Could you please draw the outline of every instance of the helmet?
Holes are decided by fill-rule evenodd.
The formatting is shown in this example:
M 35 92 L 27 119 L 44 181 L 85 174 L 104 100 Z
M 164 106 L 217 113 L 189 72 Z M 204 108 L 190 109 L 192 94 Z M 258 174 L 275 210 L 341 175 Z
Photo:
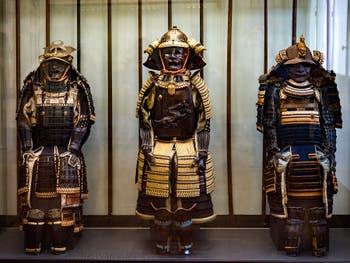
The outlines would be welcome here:
M 72 64 L 73 58 L 70 54 L 76 50 L 76 49 L 70 46 L 64 46 L 64 45 L 63 41 L 59 40 L 55 41 L 53 41 L 50 45 L 45 48 L 44 49 L 44 54 L 40 55 L 39 58 L 40 64 L 49 60 L 56 59 L 60 60 L 70 65 Z
M 149 55 L 144 65 L 150 69 L 161 70 L 163 69 L 162 63 L 159 54 L 159 50 L 163 48 L 170 47 L 176 47 L 189 48 L 189 56 L 186 65 L 186 69 L 190 69 L 190 70 L 202 68 L 206 65 L 205 61 L 203 60 L 202 53 L 205 49 L 203 45 L 199 42 L 193 39 L 188 38 L 186 34 L 175 26 L 171 29 L 163 34 L 161 38 L 150 43 L 144 52 Z
M 164 34 L 163 35 L 160 40 L 159 43 L 158 48 L 173 47 L 181 47 L 188 48 L 189 46 L 187 42 L 188 42 L 188 38 L 185 34 L 185 33 L 175 27 L 173 27 L 173 28 Z
M 281 66 L 294 64 L 301 63 L 306 63 L 311 66 L 322 65 L 324 58 L 323 53 L 319 51 L 313 51 L 313 55 L 310 50 L 305 43 L 305 37 L 301 34 L 299 42 L 291 46 L 286 49 L 280 50 L 278 54 L 275 57 L 275 61 L 278 63 L 271 69 L 271 73 L 276 73 L 280 70 Z

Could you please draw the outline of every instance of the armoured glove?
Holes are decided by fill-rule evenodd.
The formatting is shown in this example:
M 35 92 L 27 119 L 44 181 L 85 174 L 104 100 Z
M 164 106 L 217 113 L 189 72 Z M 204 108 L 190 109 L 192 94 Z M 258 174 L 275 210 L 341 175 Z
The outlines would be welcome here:
M 35 157 L 40 156 L 41 153 L 44 148 L 43 146 L 42 146 L 38 148 L 33 150 L 32 148 L 28 149 L 29 150 L 24 151 L 21 157 L 21 161 L 22 165 L 26 163 L 28 159 Z
M 80 163 L 79 158 L 75 153 L 71 152 L 69 152 L 70 154 L 68 161 L 68 164 L 74 167 L 78 165 L 79 167 Z
M 145 159 L 148 165 L 155 164 L 155 160 L 154 156 L 152 152 L 152 147 L 148 146 L 144 146 L 143 148 L 142 146 L 142 151 L 145 157 Z
M 60 157 L 68 157 L 68 164 L 73 167 L 77 167 L 76 166 L 80 167 L 80 161 L 78 155 L 78 153 L 76 153 L 73 151 L 67 150 L 67 151 L 61 154 L 60 153 Z
M 281 152 L 279 148 L 275 148 L 271 150 L 268 153 L 267 159 L 268 163 L 268 164 L 273 165 L 277 164 L 278 159 L 282 158 L 281 157 Z
M 200 151 L 195 159 L 193 164 L 194 166 L 198 166 L 198 170 L 197 171 L 198 175 L 204 175 L 206 168 L 206 162 L 208 157 L 208 153 L 204 151 Z

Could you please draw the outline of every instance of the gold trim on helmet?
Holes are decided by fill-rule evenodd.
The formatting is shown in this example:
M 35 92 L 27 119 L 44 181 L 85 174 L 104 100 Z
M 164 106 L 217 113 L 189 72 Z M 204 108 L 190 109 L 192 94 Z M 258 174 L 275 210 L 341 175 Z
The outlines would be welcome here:
M 301 34 L 299 42 L 291 46 L 286 49 L 280 50 L 278 54 L 275 57 L 275 61 L 280 65 L 284 65 L 302 63 L 316 64 L 310 50 L 309 49 L 306 45 L 305 42 L 305 37 Z
M 146 53 L 149 55 L 144 65 L 150 69 L 161 70 L 163 69 L 161 58 L 158 51 L 162 48 L 171 47 L 176 47 L 189 48 L 189 53 L 187 62 L 186 69 L 192 70 L 201 68 L 205 66 L 206 64 L 202 56 L 202 53 L 206 48 L 199 42 L 191 38 L 188 38 L 186 34 L 175 26 L 174 27 L 162 35 L 162 37 L 150 43 L 144 51 Z
M 158 48 L 175 47 L 179 47 L 188 48 L 189 46 L 187 42 L 188 40 L 188 38 L 185 33 L 178 29 L 177 27 L 173 27 L 173 28 L 164 34 L 163 35 L 160 40 L 158 47 Z
M 280 50 L 276 56 L 275 55 L 275 60 L 277 64 L 269 70 L 270 74 L 277 75 L 283 75 L 283 66 L 287 65 L 291 65 L 301 63 L 305 63 L 311 66 L 316 66 L 322 67 L 322 63 L 324 62 L 324 56 L 322 52 L 316 50 L 311 53 L 310 49 L 306 46 L 305 41 L 305 36 L 301 35 L 298 43 L 295 44 L 285 49 Z
M 44 54 L 40 55 L 39 58 L 40 63 L 42 63 L 49 60 L 55 59 L 60 60 L 71 65 L 73 61 L 73 57 L 72 57 L 71 53 L 75 51 L 76 49 L 70 46 L 64 46 L 64 45 L 63 41 L 59 40 L 55 41 L 53 41 L 50 45 L 45 48 L 44 49 Z
M 196 40 L 192 38 L 190 40 L 189 38 L 187 42 L 188 44 L 194 51 L 196 55 L 198 55 L 205 50 L 205 48 L 201 43 Z
M 157 48 L 159 44 L 159 40 L 157 40 L 159 39 L 155 40 L 149 44 L 149 45 L 144 51 L 144 53 L 148 53 L 149 55 L 153 55 L 152 54 L 156 48 Z

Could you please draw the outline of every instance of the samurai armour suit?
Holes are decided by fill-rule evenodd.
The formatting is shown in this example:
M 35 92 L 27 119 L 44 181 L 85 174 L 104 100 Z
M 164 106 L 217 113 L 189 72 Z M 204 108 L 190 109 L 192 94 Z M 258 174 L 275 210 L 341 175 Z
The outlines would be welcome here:
M 300 42 L 279 53 L 276 58 L 277 64 L 268 75 L 261 76 L 260 80 L 257 129 L 263 131 L 266 151 L 264 157 L 266 161 L 264 176 L 264 187 L 268 197 L 271 215 L 271 230 L 273 240 L 278 247 L 284 249 L 288 255 L 296 256 L 303 249 L 311 247 L 315 256 L 327 255 L 329 238 L 327 220 L 332 214 L 333 194 L 337 192 L 337 186 L 335 174 L 336 128 L 340 128 L 342 124 L 338 91 L 334 80 L 336 75 L 321 68 L 322 54 L 315 50 L 313 57 L 301 37 Z M 307 229 L 310 235 L 303 234 Z
M 45 53 L 41 57 L 41 63 L 38 69 L 27 76 L 22 90 L 17 113 L 17 124 L 21 145 L 20 176 L 19 174 L 18 192 L 21 209 L 21 225 L 25 233 L 25 252 L 35 254 L 41 252 L 44 235 L 44 226 L 47 225 L 51 243 L 51 249 L 53 253 L 60 253 L 65 251 L 71 242 L 74 233 L 79 233 L 82 229 L 82 205 L 88 194 L 86 172 L 86 167 L 81 148 L 89 136 L 91 126 L 95 120 L 93 103 L 88 82 L 72 66 L 72 57 L 70 53 L 75 50 L 70 47 L 64 47 L 62 40 L 54 43 L 45 49 Z
M 173 225 L 181 240 L 179 249 L 187 254 L 192 245 L 184 236 L 186 224 L 207 222 L 215 218 L 210 195 L 214 189 L 214 177 L 212 160 L 208 147 L 209 143 L 210 121 L 212 115 L 208 89 L 198 71 L 192 75 L 190 69 L 198 68 L 204 65 L 204 61 L 195 53 L 194 48 L 196 44 L 198 53 L 202 47 L 198 42 L 190 43 L 185 34 L 177 28 L 173 28 L 169 32 L 165 33 L 159 42 L 153 42 L 146 50 L 150 58 L 144 63 L 148 68 L 161 70 L 160 74 L 151 72 L 147 81 L 139 92 L 136 111 L 136 115 L 139 119 L 141 144 L 137 164 L 136 179 L 138 191 L 136 214 L 145 219 L 151 219 L 166 232 L 171 230 L 167 227 L 162 228 L 164 224 L 168 226 Z M 165 244 L 159 241 L 156 246 L 165 252 L 169 252 L 168 233 L 164 233 Z M 175 70 L 171 64 L 171 57 L 185 57 L 183 63 L 175 63 Z M 159 234 L 162 229 L 158 229 Z

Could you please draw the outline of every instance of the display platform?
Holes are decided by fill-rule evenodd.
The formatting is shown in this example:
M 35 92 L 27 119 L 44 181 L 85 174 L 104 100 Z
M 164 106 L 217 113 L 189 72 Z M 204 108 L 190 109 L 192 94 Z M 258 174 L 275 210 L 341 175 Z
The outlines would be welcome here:
M 23 233 L 19 232 L 17 228 L 13 227 L 1 229 L 0 236 L 0 262 L 114 262 L 246 262 L 335 262 L 350 262 L 350 229 L 338 228 L 332 228 L 330 231 L 330 252 L 328 256 L 321 258 L 317 258 L 311 255 L 311 252 L 304 252 L 298 257 L 289 257 L 285 255 L 283 251 L 277 251 L 273 245 L 270 236 L 268 228 L 204 228 L 197 231 L 194 251 L 192 255 L 188 256 L 178 255 L 173 254 L 169 255 L 157 255 L 152 245 L 149 228 L 86 228 L 74 250 L 69 250 L 66 254 L 58 255 L 52 255 L 47 250 L 36 256 L 24 254 L 22 250 L 23 242 Z

